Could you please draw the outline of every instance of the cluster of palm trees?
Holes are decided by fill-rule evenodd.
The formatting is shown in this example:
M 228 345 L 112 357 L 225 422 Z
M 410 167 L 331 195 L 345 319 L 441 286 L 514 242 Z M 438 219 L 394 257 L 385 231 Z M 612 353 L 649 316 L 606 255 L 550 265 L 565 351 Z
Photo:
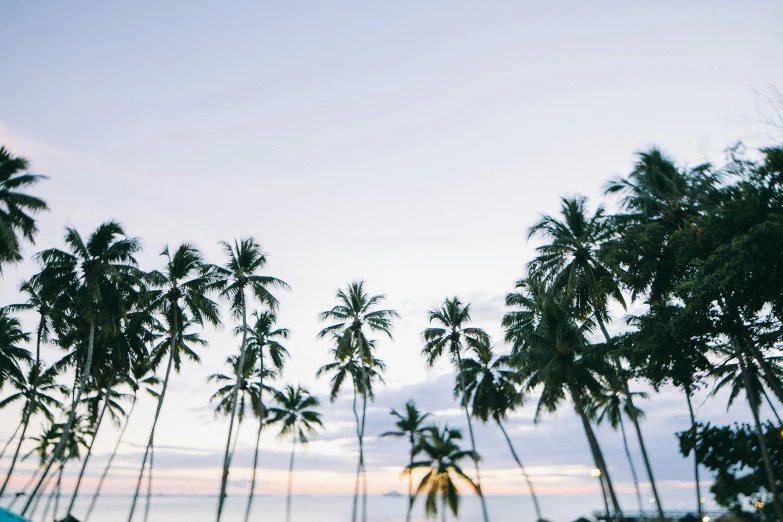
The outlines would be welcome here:
M 658 518 L 666 517 L 643 434 L 640 383 L 656 389 L 670 383 L 682 390 L 690 412 L 692 438 L 699 429 L 691 401 L 695 390 L 713 380 L 716 390 L 731 387 L 731 400 L 744 393 L 754 419 L 767 478 L 768 503 L 783 520 L 775 470 L 760 425 L 762 400 L 777 417 L 774 399 L 783 402 L 778 352 L 783 342 L 783 292 L 779 270 L 783 263 L 783 148 L 760 150 L 760 160 L 750 161 L 734 153 L 727 167 L 682 168 L 655 149 L 642 153 L 629 176 L 609 182 L 606 193 L 619 195 L 619 210 L 612 215 L 600 206 L 591 211 L 585 197 L 563 199 L 559 216 L 543 215 L 528 232 L 541 243 L 505 302 L 508 311 L 500 319 L 507 349 L 501 352 L 484 329 L 472 325 L 470 304 L 451 296 L 430 311 L 421 354 L 429 366 L 445 358 L 455 367 L 454 395 L 464 412 L 469 448 L 461 449 L 462 432 L 454 427 L 423 424 L 428 417 L 409 402 L 402 413 L 392 410 L 398 429 L 382 435 L 408 438 L 408 521 L 418 494 L 426 493 L 425 512 L 458 515 L 460 482 L 477 493 L 484 522 L 489 522 L 473 422 L 493 423 L 499 428 L 526 483 L 538 520 L 544 519 L 533 483 L 506 428 L 512 413 L 534 400 L 536 421 L 568 404 L 581 421 L 608 515 L 622 520 L 624 514 L 595 427 L 605 421 L 621 432 L 641 511 L 645 508 L 625 425 L 636 438 Z M 280 425 L 279 435 L 292 440 L 287 510 L 289 520 L 295 451 L 322 425 L 318 399 L 299 386 L 275 387 L 290 354 L 282 344 L 290 333 L 277 325 L 277 291 L 289 289 L 285 281 L 262 274 L 268 257 L 252 238 L 221 243 L 225 259 L 222 264 L 208 263 L 198 249 L 187 243 L 163 250 L 161 270 L 143 271 L 135 260 L 141 244 L 110 220 L 86 237 L 67 227 L 63 247 L 46 249 L 33 256 L 39 270 L 19 287 L 28 301 L 0 308 L 0 390 L 11 390 L 0 405 L 20 404 L 21 420 L 0 454 L 12 456 L 0 490 L 5 495 L 19 460 L 36 454 L 41 466 L 15 499 L 21 514 L 32 518 L 48 491 L 44 513 L 59 513 L 61 478 L 68 462 L 80 462 L 80 471 L 65 514 L 72 512 L 97 433 L 106 420 L 122 428 L 84 519 L 90 517 L 141 390 L 157 402 L 128 517 L 131 522 L 146 480 L 145 521 L 150 509 L 156 431 L 173 370 L 179 373 L 185 361 L 199 362 L 200 329 L 221 323 L 220 301 L 226 302 L 239 341 L 238 352 L 227 357 L 227 371 L 210 375 L 216 414 L 229 417 L 216 519 L 221 520 L 238 432 L 248 418 L 255 421 L 256 445 L 245 517 L 249 521 L 256 488 L 260 437 L 265 427 Z M 378 335 L 390 339 L 398 312 L 383 307 L 386 296 L 369 294 L 363 281 L 355 281 L 336 293 L 336 305 L 319 315 L 326 325 L 317 336 L 331 341 L 330 362 L 319 369 L 316 376 L 328 376 L 332 402 L 344 391 L 350 392 L 358 449 L 351 522 L 367 521 L 366 425 L 368 401 L 373 401 L 386 367 L 377 355 Z M 0 147 L 0 267 L 22 260 L 21 246 L 35 238 L 35 213 L 46 209 L 45 203 L 23 191 L 44 178 L 26 173 L 27 163 Z M 35 334 L 26 334 L 14 314 L 22 310 L 38 314 Z M 40 355 L 44 343 L 64 352 L 54 364 L 46 365 Z M 694 452 L 695 493 L 700 516 L 702 503 L 698 452 Z M 634 301 L 643 312 L 616 321 Z M 33 418 L 45 421 L 39 434 L 28 434 Z M 419 485 L 414 487 L 414 470 L 423 470 Z

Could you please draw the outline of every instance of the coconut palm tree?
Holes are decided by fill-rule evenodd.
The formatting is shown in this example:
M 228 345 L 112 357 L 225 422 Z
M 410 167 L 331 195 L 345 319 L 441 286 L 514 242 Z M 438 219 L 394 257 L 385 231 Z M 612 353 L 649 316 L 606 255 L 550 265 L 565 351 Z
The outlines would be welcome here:
M 586 208 L 587 199 L 581 197 L 572 199 L 562 199 L 560 219 L 546 214 L 529 229 L 529 237 L 539 236 L 546 241 L 537 248 L 537 256 L 528 265 L 528 273 L 545 281 L 556 291 L 564 291 L 573 298 L 573 309 L 581 321 L 592 316 L 600 329 L 611 352 L 617 375 L 626 375 L 622 363 L 615 349 L 614 340 L 607 330 L 606 324 L 609 319 L 608 307 L 611 300 L 626 307 L 616 267 L 607 262 L 601 248 L 616 238 L 617 230 L 607 218 L 603 207 L 599 206 L 591 216 Z M 657 487 L 638 418 L 631 416 L 630 420 L 635 429 L 646 470 L 652 488 L 659 517 L 664 518 L 662 503 Z M 627 381 L 619 383 L 629 407 L 625 412 L 634 416 L 633 395 Z
M 420 451 L 425 454 L 426 460 L 414 462 L 411 466 L 411 470 L 417 468 L 429 469 L 417 488 L 416 496 L 426 491 L 425 511 L 428 517 L 438 515 L 437 496 L 441 496 L 441 513 L 442 521 L 446 522 L 448 506 L 456 518 L 459 513 L 460 498 L 457 484 L 462 483 L 467 485 L 481 497 L 481 492 L 477 485 L 465 474 L 459 462 L 467 458 L 477 461 L 479 457 L 475 452 L 461 449 L 458 442 L 463 437 L 458 429 L 451 429 L 446 426 L 442 429 L 432 425 L 426 431 L 425 435 L 420 442 Z
M 18 319 L 9 315 L 6 309 L 0 309 L 0 389 L 2 389 L 7 379 L 13 377 L 17 379 L 24 379 L 24 375 L 19 362 L 30 360 L 30 352 L 18 345 L 21 343 L 29 341 L 29 335 L 22 331 L 20 323 Z
M 227 261 L 225 266 L 213 267 L 216 288 L 220 290 L 220 296 L 229 302 L 232 315 L 236 318 L 240 318 L 243 333 L 238 367 L 244 368 L 248 333 L 248 324 L 247 320 L 248 300 L 253 297 L 272 311 L 277 310 L 278 302 L 269 289 L 289 289 L 287 283 L 274 277 L 258 275 L 258 272 L 263 269 L 267 261 L 266 255 L 253 238 L 247 238 L 233 243 L 221 242 Z M 217 520 L 219 522 L 221 517 L 225 498 L 231 459 L 231 445 L 239 388 L 235 387 L 232 394 L 232 405 L 224 459 L 220 493 L 218 501 Z
M 48 210 L 46 203 L 39 198 L 26 194 L 24 190 L 47 178 L 45 176 L 26 173 L 21 172 L 28 170 L 28 161 L 24 158 L 12 155 L 8 149 L 0 146 L 0 276 L 4 265 L 17 263 L 22 260 L 21 245 L 24 240 L 34 244 L 34 238 L 38 231 L 35 219 L 30 215 L 42 211 Z
M 172 368 L 175 364 L 179 373 L 178 360 L 182 354 L 198 362 L 198 357 L 185 343 L 189 342 L 203 344 L 198 337 L 191 337 L 187 342 L 181 333 L 187 325 L 196 324 L 202 327 L 206 322 L 217 326 L 220 322 L 218 305 L 209 296 L 213 279 L 209 266 L 204 263 L 203 255 L 193 246 L 184 242 L 172 253 L 167 246 L 160 255 L 166 259 L 163 271 L 154 271 L 149 274 L 150 281 L 157 289 L 152 293 L 150 310 L 160 312 L 167 329 L 163 334 L 165 338 L 157 347 L 153 358 L 156 362 L 166 355 L 168 359 L 162 387 L 158 396 L 156 411 L 138 477 L 135 491 L 128 518 L 128 522 L 132 520 L 149 452 L 154 444 L 155 433 L 168 386 Z
M 585 338 L 595 326 L 590 320 L 577 324 L 572 308 L 573 298 L 561 292 L 554 292 L 539 281 L 530 279 L 519 281 L 516 286 L 518 291 L 507 295 L 506 304 L 511 310 L 504 315 L 503 322 L 506 342 L 512 345 L 511 363 L 518 369 L 527 390 L 542 389 L 534 419 L 539 420 L 543 412 L 555 412 L 565 398 L 569 395 L 575 410 L 582 423 L 596 466 L 605 482 L 616 516 L 622 518 L 622 512 L 600 446 L 592 428 L 587 408 L 591 396 L 598 395 L 603 387 L 599 376 L 607 373 L 607 365 L 598 350 L 591 350 Z
M 336 342 L 335 360 L 343 361 L 352 360 L 355 356 L 359 363 L 361 387 L 356 390 L 362 397 L 362 415 L 357 434 L 359 449 L 359 463 L 357 467 L 357 485 L 360 475 L 364 481 L 364 490 L 362 494 L 363 515 L 361 520 L 366 520 L 366 476 L 364 468 L 364 450 L 363 443 L 367 401 L 371 385 L 369 378 L 368 367 L 374 357 L 373 352 L 374 344 L 366 335 L 371 332 L 384 333 L 390 340 L 394 319 L 399 318 L 399 313 L 390 309 L 378 309 L 379 305 L 386 299 L 384 294 L 370 296 L 366 291 L 364 281 L 356 281 L 349 284 L 345 290 L 339 289 L 335 297 L 339 304 L 320 314 L 321 321 L 336 321 L 319 332 L 318 337 L 333 337 Z M 354 496 L 352 521 L 357 522 L 358 489 Z
M 292 436 L 292 448 L 289 466 L 289 471 L 286 508 L 286 521 L 291 522 L 291 508 L 294 458 L 297 442 L 305 446 L 308 442 L 308 435 L 316 432 L 317 428 L 324 428 L 319 413 L 315 410 L 321 403 L 305 389 L 298 386 L 287 385 L 282 391 L 275 391 L 274 399 L 278 406 L 269 408 L 270 419 L 269 425 L 281 424 L 279 437 Z
M 414 499 L 412 467 L 417 453 L 420 449 L 420 440 L 425 430 L 423 423 L 430 414 L 421 412 L 416 408 L 413 400 L 409 400 L 405 405 L 405 412 L 403 415 L 392 408 L 391 415 L 397 418 L 396 424 L 398 431 L 388 431 L 381 434 L 380 437 L 396 437 L 398 438 L 407 437 L 410 445 L 410 456 L 408 468 L 406 468 L 408 476 L 408 507 L 406 515 L 406 521 L 410 521 Z
M 258 381 L 258 401 L 253 403 L 254 414 L 258 417 L 259 421 L 254 454 L 253 469 L 245 516 L 245 522 L 249 521 L 255 489 L 257 465 L 261 433 L 266 420 L 266 409 L 263 399 L 264 392 L 270 389 L 265 383 L 266 379 L 281 375 L 285 361 L 289 356 L 287 349 L 279 342 L 289 336 L 288 329 L 275 327 L 277 317 L 272 311 L 256 311 L 251 316 L 252 326 L 248 334 L 248 350 L 257 355 L 258 369 L 257 373 Z M 266 363 L 267 356 L 271 364 Z
M 425 329 L 423 333 L 425 344 L 422 352 L 426 357 L 427 362 L 431 367 L 444 353 L 448 356 L 458 372 L 458 379 L 461 395 L 465 396 L 466 385 L 462 371 L 462 357 L 466 350 L 473 348 L 488 340 L 488 336 L 484 330 L 474 327 L 469 327 L 470 319 L 470 303 L 464 305 L 455 297 L 450 299 L 446 299 L 440 307 L 430 310 L 429 315 L 430 324 L 434 323 L 439 326 Z M 475 486 L 478 488 L 484 522 L 488 522 L 489 518 L 483 494 L 481 490 L 481 480 L 479 464 L 477 459 L 474 463 L 476 474 Z M 472 455 L 477 455 L 470 412 L 467 403 L 462 403 L 465 412 L 470 438 Z
M 68 322 L 76 321 L 86 326 L 86 344 L 83 339 L 77 345 L 84 348 L 84 353 L 78 356 L 74 396 L 64 433 L 46 466 L 47 472 L 66 448 L 78 405 L 90 377 L 93 360 L 96 328 L 106 325 L 114 327 L 117 318 L 125 315 L 128 310 L 128 295 L 133 293 L 134 289 L 143 283 L 143 275 L 138 269 L 134 254 L 141 250 L 138 239 L 127 237 L 119 223 L 112 221 L 102 224 L 84 241 L 79 233 L 73 228 L 66 228 L 65 242 L 68 250 L 49 249 L 37 254 L 36 258 L 42 267 L 41 272 L 32 277 L 31 284 L 39 286 L 47 299 L 58 313 L 53 319 L 55 329 L 82 332 L 82 328 L 72 329 Z M 42 482 L 45 472 L 34 488 L 22 511 L 23 517 L 29 508 Z M 61 345 L 67 347 L 60 338 Z
M 470 405 L 472 415 L 486 423 L 491 419 L 497 424 L 505 438 L 513 458 L 519 467 L 526 482 L 532 499 L 538 520 L 543 520 L 539 503 L 532 482 L 513 445 L 504 425 L 508 412 L 523 404 L 523 395 L 516 390 L 519 379 L 517 372 L 511 368 L 509 355 L 495 357 L 489 339 L 485 338 L 473 347 L 475 358 L 466 357 L 462 358 L 462 369 L 454 389 L 454 397 L 461 397 L 462 403 Z M 463 396 L 460 383 L 466 383 Z
M 67 395 L 67 388 L 55 382 L 58 375 L 57 368 L 51 367 L 39 370 L 34 362 L 30 367 L 27 376 L 21 379 L 12 376 L 10 380 L 11 385 L 16 391 L 0 402 L 0 409 L 19 401 L 24 401 L 23 410 L 21 420 L 17 429 L 21 428 L 21 433 L 5 479 L 0 489 L 0 497 L 2 497 L 13 474 L 14 469 L 31 420 L 35 415 L 41 413 L 49 422 L 53 421 L 52 408 L 60 408 L 62 405 L 55 395 Z

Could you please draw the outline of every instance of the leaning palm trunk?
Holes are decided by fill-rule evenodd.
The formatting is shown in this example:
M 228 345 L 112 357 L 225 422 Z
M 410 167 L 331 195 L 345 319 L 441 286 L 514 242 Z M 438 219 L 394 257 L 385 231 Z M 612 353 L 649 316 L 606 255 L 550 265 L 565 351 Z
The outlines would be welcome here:
M 616 516 L 622 519 L 623 517 L 619 502 L 612 484 L 603 455 L 589 420 L 586 415 L 581 399 L 571 386 L 571 393 L 576 411 L 582 422 L 594 460 L 595 464 L 605 481 L 609 496 Z
M 14 468 L 18 458 L 22 444 L 25 438 L 26 431 L 29 425 L 29 421 L 31 416 L 31 406 L 28 402 L 25 407 L 25 410 L 23 414 L 23 420 L 20 424 L 22 430 L 10 465 L 5 479 L 0 490 L 0 498 L 3 495 L 9 482 L 14 470 Z M 9 442 L 10 443 L 16 435 L 20 427 L 17 428 Z
M 507 442 L 513 458 L 519 467 L 527 483 L 532 500 L 534 504 L 535 512 L 536 510 L 537 521 L 543 520 L 538 500 L 534 490 L 533 485 L 528 474 L 527 473 L 525 468 L 517 454 L 513 446 L 512 442 L 505 429 L 502 423 L 499 419 L 495 419 Z
M 295 451 L 296 447 L 296 438 L 294 435 L 292 449 L 289 466 L 288 483 L 287 493 L 286 512 L 286 522 L 291 522 L 291 512 L 292 490 L 293 472 Z
M 765 467 L 769 490 L 773 496 L 773 503 L 778 521 L 783 519 L 783 508 L 777 487 L 777 483 L 766 442 L 760 421 L 756 402 L 745 360 L 745 355 L 742 351 L 736 338 L 732 336 L 732 341 L 739 361 L 744 383 L 746 395 L 751 411 L 753 415 L 756 432 Z
M 408 477 L 408 508 L 406 514 L 406 522 L 410 522 L 412 513 L 412 509 L 414 501 L 413 488 L 413 466 L 415 458 L 415 442 L 412 432 L 410 438 L 411 450 L 410 457 L 410 461 L 409 465 L 407 469 Z
M 227 483 L 231 459 L 231 446 L 234 423 L 236 413 L 239 389 L 241 385 L 246 353 L 247 335 L 247 312 L 245 299 L 244 288 L 239 288 L 242 310 L 243 334 L 239 360 L 237 368 L 237 379 L 232 394 L 230 421 L 226 447 L 223 465 L 223 469 L 216 521 L 220 521 L 226 495 Z
M 153 476 L 154 462 L 154 444 L 150 448 L 150 465 L 148 471 L 147 489 L 145 509 L 144 522 L 148 522 L 151 503 L 151 496 Z
M 704 519 L 701 501 L 699 468 L 699 461 L 696 446 L 697 425 L 691 399 L 691 388 L 689 384 L 686 384 L 685 389 L 691 424 L 691 433 L 693 438 L 694 464 L 694 475 L 695 479 L 696 501 L 699 519 L 700 520 Z
M 471 417 L 465 396 L 466 386 L 463 373 L 462 360 L 459 351 L 456 351 L 461 392 L 463 398 L 462 400 L 470 436 L 471 446 L 476 473 L 476 486 L 481 504 L 483 518 L 484 522 L 488 522 L 489 520 L 487 508 L 481 487 L 481 479 L 478 461 L 476 457 L 476 449 Z
M 627 381 L 623 381 L 623 392 L 628 402 L 629 407 L 628 416 L 631 420 L 634 426 L 637 436 L 641 452 L 658 512 L 659 518 L 664 519 L 665 517 L 660 496 L 658 492 L 651 465 L 647 452 L 643 437 L 642 432 L 633 403 L 633 398 L 630 392 Z M 598 318 L 598 323 L 608 345 L 613 344 L 613 340 L 605 326 L 604 321 Z M 618 370 L 623 369 L 619 357 L 614 356 L 613 361 Z M 637 485 L 637 495 L 639 495 L 638 490 L 638 481 L 634 480 Z M 635 470 L 633 470 L 633 464 L 631 463 L 632 470 L 635 477 Z
M 261 436 L 265 418 L 265 409 L 263 403 L 263 375 L 264 371 L 263 356 L 263 346 L 261 346 L 259 358 L 260 362 L 259 403 L 259 424 L 255 446 L 252 475 L 249 496 L 245 516 L 245 522 L 249 522 L 249 520 L 254 493 L 259 450 Z
M 93 446 L 106 411 L 110 399 L 107 390 L 107 394 L 104 400 L 103 406 L 102 408 L 90 441 L 87 452 L 78 476 L 77 481 L 72 494 L 66 515 L 70 515 L 79 492 L 81 482 L 89 460 Z
M 147 460 L 150 450 L 154 443 L 155 432 L 160 413 L 167 388 L 172 368 L 178 339 L 177 322 L 177 311 L 175 306 L 172 306 L 172 320 L 171 331 L 172 333 L 169 344 L 169 360 L 167 364 L 167 368 L 160 394 L 158 398 L 158 402 L 154 419 L 150 434 L 143 458 L 141 467 L 137 481 L 136 487 L 128 518 L 128 522 L 132 521 L 140 489 Z
M 24 423 L 24 420 L 17 425 L 17 427 L 0 452 L 0 458 L 1 460 L 6 451 L 11 444 L 22 427 Z
M 84 518 L 84 522 L 88 522 L 101 491 L 104 482 L 106 478 L 122 441 L 130 419 L 136 404 L 136 398 L 134 394 L 133 402 L 130 409 L 126 417 L 126 420 L 120 433 L 112 453 L 102 474 L 95 492 L 94 493 L 86 514 Z
M 629 448 L 624 423 L 622 419 L 622 415 L 620 415 L 620 426 L 624 448 L 631 472 L 639 506 L 640 513 L 644 512 L 644 506 L 639 486 L 638 478 L 631 454 Z
M 48 473 L 57 458 L 59 459 L 67 445 L 75 417 L 77 408 L 87 382 L 90 376 L 93 356 L 94 342 L 94 325 L 91 319 L 89 325 L 88 347 L 85 364 L 82 372 L 76 395 L 72 403 L 68 419 L 61 438 L 46 465 L 44 474 L 34 488 L 29 497 L 21 513 L 23 517 L 35 498 L 44 478 Z

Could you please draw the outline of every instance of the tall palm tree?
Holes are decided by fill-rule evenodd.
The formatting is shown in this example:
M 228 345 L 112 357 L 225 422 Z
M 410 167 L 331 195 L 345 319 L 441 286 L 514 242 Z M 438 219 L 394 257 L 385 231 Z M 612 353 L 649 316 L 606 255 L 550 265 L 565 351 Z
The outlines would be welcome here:
M 68 250 L 49 249 L 37 254 L 36 258 L 42 266 L 41 272 L 33 277 L 31 284 L 40 286 L 54 309 L 59 310 L 58 317 L 53 318 L 56 328 L 75 318 L 86 325 L 86 349 L 84 355 L 78 358 L 76 390 L 63 436 L 46 466 L 48 471 L 67 445 L 76 411 L 87 382 L 91 376 L 96 328 L 105 324 L 114 325 L 117 317 L 123 317 L 127 311 L 128 301 L 127 296 L 133 292 L 133 288 L 143 283 L 143 276 L 138 269 L 134 255 L 141 249 L 138 239 L 128 237 L 117 222 L 111 221 L 102 224 L 84 241 L 79 233 L 73 228 L 66 228 L 65 242 Z M 21 512 L 23 516 L 29 508 L 41 484 L 39 480 Z
M 263 398 L 264 392 L 269 389 L 265 382 L 266 378 L 275 377 L 281 374 L 286 359 L 289 355 L 287 349 L 279 342 L 289 336 L 288 329 L 275 327 L 277 317 L 272 311 L 255 311 L 251 317 L 253 325 L 248 333 L 248 350 L 257 354 L 258 368 L 258 401 L 253 403 L 254 411 L 259 421 L 254 454 L 253 469 L 245 516 L 245 522 L 249 521 L 255 489 L 257 467 L 260 441 L 262 430 L 266 420 L 266 409 Z M 267 355 L 272 365 L 266 364 Z
M 495 357 L 488 338 L 474 346 L 475 359 L 467 357 L 462 359 L 462 368 L 458 383 L 462 382 L 466 383 L 464 396 L 459 384 L 455 385 L 454 393 L 455 397 L 462 397 L 463 404 L 469 404 L 473 416 L 486 423 L 491 419 L 497 424 L 503 434 L 513 458 L 519 467 L 526 482 L 534 505 L 538 521 L 543 520 L 539 503 L 532 482 L 513 445 L 504 425 L 508 412 L 521 405 L 523 401 L 523 395 L 516 390 L 519 379 L 517 372 L 510 367 L 510 357 L 506 355 Z
M 160 255 L 165 258 L 164 270 L 151 272 L 148 276 L 157 289 L 153 294 L 150 308 L 160 312 L 166 325 L 165 340 L 159 344 L 154 359 L 159 360 L 167 353 L 168 359 L 162 387 L 159 394 L 154 418 L 138 477 L 135 491 L 128 518 L 128 522 L 132 520 L 149 452 L 154 444 L 155 433 L 168 386 L 172 368 L 176 364 L 179 372 L 177 360 L 181 353 L 198 360 L 197 356 L 185 344 L 185 339 L 182 333 L 187 323 L 203 326 L 206 322 L 217 326 L 220 322 L 218 305 L 209 296 L 213 280 L 210 269 L 204 262 L 203 255 L 193 246 L 184 242 L 172 253 L 167 246 Z M 201 343 L 192 337 L 189 341 Z
M 313 433 L 323 426 L 319 413 L 315 410 L 321 403 L 305 389 L 298 386 L 287 385 L 283 390 L 274 392 L 274 399 L 278 406 L 268 409 L 271 416 L 269 425 L 281 424 L 279 437 L 292 436 L 292 448 L 289 466 L 289 471 L 286 508 L 286 521 L 291 522 L 291 508 L 294 458 L 297 442 L 303 445 L 308 443 L 307 435 Z
M 408 476 L 408 507 L 406 515 L 406 521 L 410 521 L 413 504 L 414 500 L 412 468 L 417 451 L 420 450 L 420 440 L 425 430 L 423 423 L 430 414 L 421 412 L 417 409 L 413 400 L 409 400 L 405 405 L 405 411 L 403 415 L 392 408 L 391 415 L 397 418 L 396 424 L 398 431 L 388 431 L 381 434 L 380 437 L 407 437 L 410 445 L 410 455 L 409 464 L 406 469 Z
M 359 447 L 359 462 L 357 468 L 357 486 L 360 475 L 364 481 L 362 500 L 363 511 L 362 520 L 366 520 L 367 493 L 366 488 L 366 473 L 364 467 L 364 432 L 368 394 L 371 386 L 368 371 L 368 367 L 374 357 L 373 352 L 374 344 L 367 337 L 367 333 L 374 332 L 384 333 L 390 340 L 394 319 L 399 318 L 399 313 L 390 309 L 377 309 L 385 299 L 385 294 L 369 295 L 365 290 L 363 281 L 356 281 L 349 284 L 345 290 L 339 289 L 335 297 L 339 304 L 320 314 L 321 321 L 336 321 L 320 331 L 318 336 L 322 338 L 329 336 L 336 340 L 336 359 L 343 361 L 356 357 L 359 363 L 361 388 L 355 390 L 362 395 L 362 413 L 357 435 Z M 357 521 L 358 488 L 354 495 L 352 522 Z
M 0 309 L 0 389 L 2 389 L 7 379 L 11 377 L 18 379 L 24 379 L 24 375 L 19 363 L 30 360 L 30 352 L 24 348 L 20 347 L 18 344 L 29 341 L 29 334 L 22 331 L 20 321 L 16 318 L 9 315 L 7 309 Z
M 229 302 L 231 313 L 234 317 L 241 319 L 243 334 L 238 367 L 244 368 L 248 333 L 247 312 L 248 308 L 247 301 L 253 297 L 271 310 L 277 310 L 278 301 L 269 289 L 289 289 L 287 283 L 274 277 L 258 275 L 258 272 L 266 266 L 267 257 L 253 238 L 247 238 L 230 244 L 226 242 L 220 243 L 227 258 L 226 266 L 213 267 L 216 288 L 220 289 L 220 296 Z M 220 520 L 226 495 L 226 491 L 231 459 L 231 444 L 239 389 L 236 385 L 232 394 L 232 403 L 228 435 L 227 437 L 217 514 L 217 522 Z
M 464 352 L 475 347 L 488 340 L 488 336 L 485 331 L 479 328 L 466 326 L 470 323 L 470 303 L 464 305 L 455 297 L 451 299 L 446 299 L 440 307 L 430 310 L 429 315 L 430 324 L 434 323 L 439 326 L 425 329 L 423 333 L 425 344 L 422 352 L 426 357 L 427 362 L 431 366 L 445 353 L 456 368 L 458 373 L 458 379 L 461 395 L 465 396 L 466 385 L 462 371 L 462 357 Z M 481 478 L 478 460 L 474 460 L 474 465 L 476 473 L 476 487 L 478 488 L 484 522 L 488 522 L 489 518 L 483 494 L 481 490 Z M 471 417 L 467 403 L 463 401 L 462 405 L 465 412 L 470 438 L 472 455 L 477 455 Z
M 13 474 L 14 469 L 31 420 L 36 414 L 41 413 L 49 422 L 53 421 L 52 408 L 60 408 L 62 403 L 53 395 L 66 395 L 68 389 L 56 382 L 58 372 L 56 367 L 51 367 L 41 370 L 37 368 L 37 363 L 33 363 L 30 368 L 27 377 L 20 378 L 13 376 L 10 380 L 12 386 L 16 391 L 0 402 L 0 409 L 18 401 L 24 401 L 23 411 L 20 423 L 21 433 L 4 481 L 0 489 L 0 497 L 2 497 Z
M 218 383 L 219 387 L 211 397 L 210 401 L 218 401 L 215 410 L 215 414 L 229 415 L 233 414 L 232 407 L 237 407 L 236 415 L 238 419 L 237 435 L 234 440 L 234 445 L 238 439 L 239 428 L 246 415 L 248 407 L 260 402 L 260 390 L 256 382 L 252 381 L 255 368 L 255 357 L 246 357 L 244 368 L 240 373 L 239 365 L 239 358 L 236 354 L 227 358 L 226 363 L 233 371 L 231 375 L 219 373 L 211 374 L 208 378 L 208 382 Z M 239 388 L 239 399 L 236 404 L 232 401 L 234 388 Z
M 420 449 L 426 455 L 426 460 L 414 462 L 410 468 L 424 468 L 429 470 L 422 479 L 416 491 L 416 496 L 423 492 L 427 492 L 427 498 L 425 504 L 425 511 L 428 517 L 437 515 L 437 496 L 441 495 L 441 514 L 443 522 L 447 520 L 447 505 L 456 518 L 459 513 L 459 504 L 460 500 L 457 483 L 467 484 L 481 497 L 481 492 L 478 486 L 465 474 L 460 465 L 460 461 L 470 457 L 474 462 L 480 459 L 476 452 L 460 449 L 458 442 L 462 437 L 461 432 L 457 429 L 450 429 L 445 425 L 443 429 L 433 426 L 428 428 L 425 436 L 421 440 Z
M 605 482 L 616 516 L 622 518 L 622 512 L 600 446 L 592 428 L 587 408 L 590 397 L 600 393 L 602 386 L 599 376 L 607 372 L 607 368 L 601 355 L 588 347 L 585 337 L 595 325 L 589 320 L 578 325 L 572 308 L 573 298 L 566 294 L 548 289 L 542 282 L 528 279 L 519 281 L 515 287 L 519 290 L 506 296 L 506 306 L 513 309 L 505 314 L 503 320 L 506 342 L 512 345 L 511 362 L 519 371 L 527 390 L 542 388 L 536 411 L 536 421 L 544 411 L 554 412 L 565 398 L 569 395 L 575 410 L 582 423 L 596 466 Z
M 38 231 L 35 219 L 30 215 L 42 211 L 48 210 L 46 203 L 39 198 L 27 194 L 23 191 L 47 177 L 23 172 L 27 170 L 28 162 L 25 158 L 14 156 L 4 147 L 0 147 L 0 276 L 4 265 L 16 263 L 22 260 L 21 247 L 23 239 L 33 243 L 35 235 Z
M 614 340 L 607 330 L 606 324 L 609 319 L 608 305 L 613 300 L 625 308 L 625 303 L 616 267 L 606 261 L 602 249 L 616 237 L 617 230 L 606 217 L 605 210 L 600 205 L 591 216 L 586 208 L 586 198 L 562 199 L 561 218 L 545 215 L 529 229 L 529 237 L 538 236 L 547 241 L 537 248 L 537 256 L 528 265 L 528 273 L 549 283 L 554 290 L 564 291 L 573 298 L 573 307 L 580 320 L 593 317 L 600 329 L 612 354 L 612 359 L 619 375 L 626 373 L 614 345 Z M 625 410 L 634 426 L 648 477 L 652 488 L 659 517 L 664 518 L 661 498 L 658 492 L 639 421 L 634 415 L 637 410 L 633 405 L 633 395 L 626 380 L 619 382 L 620 389 L 629 405 L 629 409 Z

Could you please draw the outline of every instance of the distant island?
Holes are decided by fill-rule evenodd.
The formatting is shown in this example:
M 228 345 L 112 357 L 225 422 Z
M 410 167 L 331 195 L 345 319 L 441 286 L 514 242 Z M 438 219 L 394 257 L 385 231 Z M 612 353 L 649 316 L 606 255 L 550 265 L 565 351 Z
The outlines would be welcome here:
M 387 497 L 400 497 L 404 496 L 400 493 L 396 491 L 393 491 L 386 493 L 382 496 Z

